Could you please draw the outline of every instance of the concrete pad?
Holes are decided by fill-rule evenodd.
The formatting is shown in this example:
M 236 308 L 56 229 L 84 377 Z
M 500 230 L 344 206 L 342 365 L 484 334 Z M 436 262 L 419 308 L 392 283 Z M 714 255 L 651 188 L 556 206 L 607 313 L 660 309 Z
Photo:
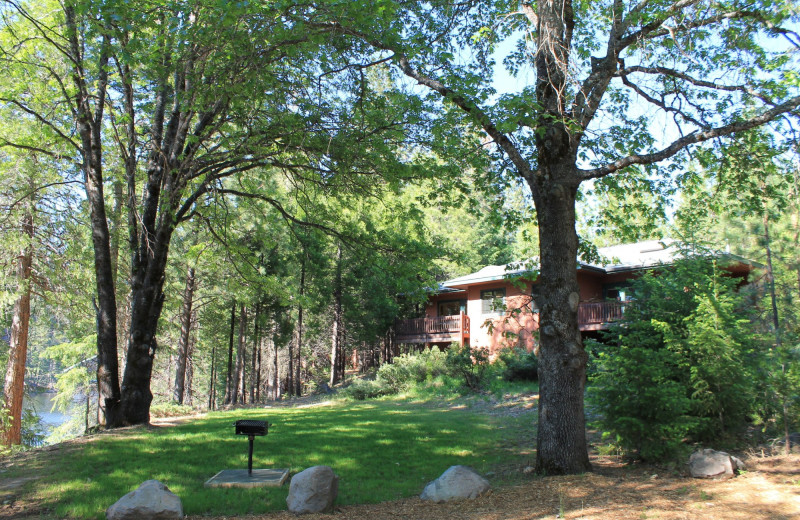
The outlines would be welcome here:
M 212 478 L 205 482 L 204 487 L 239 487 L 243 488 L 262 487 L 281 487 L 288 477 L 289 469 L 253 469 L 250 476 L 247 469 L 243 470 L 223 470 L 216 474 Z

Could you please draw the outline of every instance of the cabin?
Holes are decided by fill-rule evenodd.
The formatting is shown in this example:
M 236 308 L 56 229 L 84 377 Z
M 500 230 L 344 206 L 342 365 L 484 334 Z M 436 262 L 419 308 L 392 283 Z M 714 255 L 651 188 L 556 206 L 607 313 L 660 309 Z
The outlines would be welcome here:
M 535 332 L 538 328 L 538 310 L 533 296 L 537 282 L 535 270 L 529 264 L 513 263 L 508 265 L 488 266 L 477 272 L 443 282 L 430 294 L 422 317 L 400 320 L 395 323 L 395 344 L 409 344 L 447 346 L 454 342 L 476 348 L 486 348 L 492 356 L 502 348 L 518 346 L 530 350 L 536 349 Z M 613 246 L 597 249 L 601 260 L 597 263 L 578 261 L 577 276 L 580 289 L 578 312 L 579 329 L 587 336 L 607 329 L 624 315 L 626 302 L 630 301 L 632 281 L 647 271 L 662 268 L 671 264 L 682 255 L 677 242 L 665 239 Z M 731 275 L 746 279 L 756 264 L 734 255 L 719 253 L 718 257 L 725 260 L 724 267 Z

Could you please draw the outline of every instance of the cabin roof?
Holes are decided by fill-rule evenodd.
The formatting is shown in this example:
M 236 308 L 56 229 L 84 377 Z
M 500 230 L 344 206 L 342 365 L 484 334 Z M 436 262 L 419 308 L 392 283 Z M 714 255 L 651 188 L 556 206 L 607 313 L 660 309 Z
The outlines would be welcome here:
M 578 269 L 594 271 L 607 274 L 653 268 L 662 265 L 669 265 L 683 256 L 679 242 L 671 239 L 662 239 L 598 248 L 599 260 L 591 262 L 578 261 Z M 486 266 L 477 272 L 442 282 L 439 287 L 439 292 L 450 292 L 455 288 L 479 283 L 525 276 L 529 274 L 531 278 L 535 278 L 538 267 L 538 258 L 533 258 L 528 261 Z M 732 254 L 719 252 L 712 255 L 719 258 L 724 257 L 733 263 L 742 264 L 750 270 L 760 265 L 754 262 Z

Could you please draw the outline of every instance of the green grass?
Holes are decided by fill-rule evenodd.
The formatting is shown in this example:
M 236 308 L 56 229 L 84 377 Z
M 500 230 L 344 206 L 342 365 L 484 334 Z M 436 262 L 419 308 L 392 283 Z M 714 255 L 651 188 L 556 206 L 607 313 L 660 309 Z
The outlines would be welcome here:
M 247 439 L 234 435 L 233 420 L 244 418 L 267 418 L 272 425 L 267 436 L 255 439 L 254 467 L 290 468 L 292 474 L 314 465 L 330 465 L 340 477 L 338 504 L 378 502 L 419 494 L 425 484 L 454 464 L 468 465 L 483 473 L 513 462 L 520 454 L 518 437 L 522 430 L 533 443 L 532 417 L 499 417 L 471 411 L 469 407 L 443 407 L 398 400 L 381 400 L 300 408 L 259 409 L 214 413 L 181 426 L 152 430 L 136 428 L 119 435 L 102 436 L 92 442 L 36 457 L 26 469 L 42 476 L 26 488 L 25 497 L 42 505 L 52 517 L 104 518 L 106 508 L 147 479 L 159 479 L 181 498 L 187 514 L 235 515 L 285 509 L 288 487 L 252 489 L 204 489 L 203 483 L 221 469 L 247 468 Z

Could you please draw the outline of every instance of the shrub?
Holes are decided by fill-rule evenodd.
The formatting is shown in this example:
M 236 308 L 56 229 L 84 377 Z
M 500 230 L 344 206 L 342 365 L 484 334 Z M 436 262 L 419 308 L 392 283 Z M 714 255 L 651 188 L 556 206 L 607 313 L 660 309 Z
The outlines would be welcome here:
M 342 394 L 346 397 L 356 400 L 360 400 L 371 399 L 395 393 L 391 388 L 376 380 L 357 379 L 353 383 L 342 390 Z
M 155 418 L 174 417 L 178 416 L 191 415 L 196 412 L 192 406 L 186 405 L 181 405 L 171 402 L 169 403 L 160 403 L 152 405 L 150 409 L 150 415 Z
M 729 286 L 731 281 L 718 275 L 712 262 L 682 261 L 657 276 L 647 275 L 633 284 L 638 300 L 628 306 L 623 323 L 606 336 L 607 345 L 600 347 L 590 380 L 589 401 L 599 414 L 597 423 L 616 443 L 648 460 L 667 459 L 677 454 L 684 440 L 715 440 L 745 425 L 754 408 L 755 388 L 752 367 L 758 364 L 754 357 L 753 336 L 747 327 L 747 321 L 737 318 L 736 294 Z
M 538 381 L 538 359 L 534 353 L 520 347 L 503 349 L 498 356 L 504 367 L 503 372 L 503 379 L 510 382 L 517 381 Z
M 453 343 L 447 353 L 447 362 L 450 372 L 453 376 L 461 379 L 466 387 L 474 391 L 481 390 L 485 383 L 485 379 L 486 371 L 489 365 L 489 360 L 488 351 L 484 348 L 471 348 L 466 345 L 463 347 Z
M 425 382 L 447 373 L 447 354 L 436 348 L 432 349 L 428 348 L 414 354 L 405 354 L 395 357 L 392 363 L 382 365 L 378 370 L 376 378 L 381 384 L 390 389 L 395 393 L 408 389 L 413 385 Z

